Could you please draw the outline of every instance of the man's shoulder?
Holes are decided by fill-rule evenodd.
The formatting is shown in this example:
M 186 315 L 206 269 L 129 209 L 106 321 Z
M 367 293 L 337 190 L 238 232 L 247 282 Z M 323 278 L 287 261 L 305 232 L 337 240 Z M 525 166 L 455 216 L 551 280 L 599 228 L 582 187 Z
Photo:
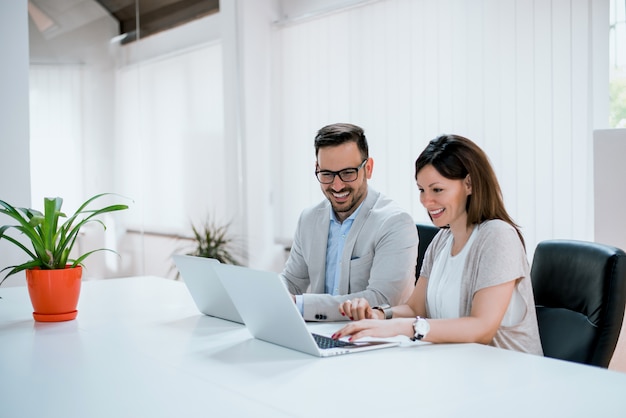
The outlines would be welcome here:
M 300 215 L 301 218 L 307 218 L 313 216 L 318 216 L 321 214 L 329 214 L 330 208 L 330 203 L 326 199 L 318 203 L 303 209 Z
M 367 215 L 363 214 L 358 216 L 366 216 L 365 223 L 370 230 L 386 233 L 385 231 L 403 231 L 402 234 L 409 234 L 417 236 L 417 231 L 414 220 L 410 213 L 403 208 L 396 202 L 392 199 L 380 193 L 367 211 Z
M 397 216 L 402 217 L 411 217 L 408 211 L 400 206 L 396 201 L 389 197 L 381 193 L 376 192 L 375 198 L 372 203 L 371 209 L 373 216 L 385 218 Z

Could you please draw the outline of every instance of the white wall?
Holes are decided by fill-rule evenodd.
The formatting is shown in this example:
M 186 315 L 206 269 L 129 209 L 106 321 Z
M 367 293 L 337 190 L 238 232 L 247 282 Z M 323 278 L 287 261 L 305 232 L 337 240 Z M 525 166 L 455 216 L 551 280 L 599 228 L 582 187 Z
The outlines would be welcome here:
M 623 159 L 626 154 L 626 129 L 603 129 L 594 132 L 594 193 L 595 215 L 594 221 L 595 231 L 594 241 L 604 243 L 626 250 L 626 217 L 623 210 L 626 206 L 626 187 L 624 183 L 626 176 L 626 166 Z
M 272 66 L 275 49 L 273 41 L 274 30 L 272 25 L 278 18 L 279 4 L 274 0 L 221 2 L 221 11 L 223 23 L 225 91 L 232 93 L 225 96 L 226 123 L 225 140 L 234 139 L 231 156 L 236 155 L 237 159 L 231 159 L 231 164 L 239 169 L 237 189 L 240 193 L 236 213 L 241 215 L 239 232 L 246 237 L 247 264 L 260 269 L 281 270 L 284 262 L 284 248 L 275 243 L 275 227 L 273 214 L 277 211 L 275 199 L 277 192 L 272 175 L 275 144 L 274 125 L 275 110 L 273 99 L 276 89 L 272 72 Z
M 28 43 L 27 0 L 15 0 L 8 2 L 0 2 L 0 39 L 3 39 L 2 46 L 3 63 L 0 67 L 0 134 L 0 154 L 2 158 L 0 165 L 0 199 L 16 206 L 30 207 L 30 182 L 29 133 L 29 89 L 28 70 L 29 66 Z M 19 264 L 25 260 L 25 256 L 12 245 L 2 240 L 0 244 L 0 269 L 6 266 Z M 18 283 L 24 283 L 24 274 L 7 279 L 3 286 Z M 4 224 L 8 219 L 1 215 L 0 224 Z M 0 275 L 0 280 L 5 276 L 5 272 Z
M 592 130 L 608 125 L 608 1 L 455 0 L 429 1 L 390 0 L 373 2 L 305 21 L 283 22 L 277 29 L 277 40 L 281 53 L 276 69 L 282 83 L 277 91 L 281 98 L 277 162 L 288 175 L 275 178 L 281 192 L 276 219 L 278 237 L 291 236 L 301 208 L 323 198 L 313 175 L 312 140 L 317 129 L 326 124 L 344 120 L 363 126 L 370 141 L 371 154 L 376 162 L 372 184 L 410 210 L 416 220 L 429 222 L 419 202 L 413 178 L 414 160 L 429 140 L 442 133 L 456 133 L 470 137 L 487 151 L 499 177 L 508 209 L 523 230 L 531 256 L 537 242 L 551 237 L 593 239 Z

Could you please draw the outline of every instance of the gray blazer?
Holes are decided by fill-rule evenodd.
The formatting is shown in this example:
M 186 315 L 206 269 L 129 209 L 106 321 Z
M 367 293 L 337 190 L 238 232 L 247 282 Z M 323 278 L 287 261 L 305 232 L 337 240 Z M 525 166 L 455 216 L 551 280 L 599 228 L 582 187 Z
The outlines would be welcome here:
M 303 294 L 304 320 L 320 320 L 337 321 L 350 319 L 339 315 L 338 304 L 349 298 L 359 297 L 366 298 L 372 307 L 387 303 L 393 306 L 406 302 L 414 286 L 418 243 L 416 226 L 411 216 L 391 200 L 369 187 L 367 195 L 347 237 L 341 259 L 341 270 L 338 297 L 325 293 L 325 269 L 327 242 L 330 219 L 330 203 L 326 200 L 311 208 L 304 210 L 300 216 L 290 254 L 281 277 L 291 293 L 296 295 Z

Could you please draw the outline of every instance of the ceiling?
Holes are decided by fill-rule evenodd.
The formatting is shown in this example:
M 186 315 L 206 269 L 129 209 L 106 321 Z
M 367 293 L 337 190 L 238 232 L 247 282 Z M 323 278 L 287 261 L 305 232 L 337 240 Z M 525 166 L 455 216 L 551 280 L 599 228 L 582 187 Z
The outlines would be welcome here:
M 218 12 L 220 8 L 220 0 L 28 0 L 28 11 L 32 28 L 36 28 L 36 35 L 48 40 L 72 32 L 100 19 L 114 19 L 118 24 L 118 33 L 111 41 L 117 43 L 126 44 Z M 279 12 L 278 22 L 287 22 L 326 13 L 330 10 L 352 7 L 358 4 L 381 0 L 274 0 L 273 4 Z
M 125 44 L 218 12 L 220 8 L 220 0 L 28 0 L 28 11 L 31 20 L 41 36 L 47 40 L 72 31 L 104 17 L 111 17 L 119 23 L 119 33 L 115 40 Z M 350 7 L 358 4 L 376 0 L 276 0 L 275 4 L 280 10 L 280 20 L 287 21 L 318 14 L 344 7 Z M 136 32 L 137 22 L 139 22 L 139 34 Z
M 96 0 L 105 10 L 119 22 L 120 35 L 126 34 L 121 43 L 131 42 L 139 38 L 143 38 L 219 11 L 219 0 Z M 137 21 L 139 21 L 139 37 L 136 30 Z
M 28 11 L 30 19 L 41 35 L 48 40 L 65 33 L 69 32 L 109 15 L 119 22 L 119 39 L 123 44 L 131 42 L 139 38 L 143 38 L 219 11 L 219 0 L 28 0 Z M 136 30 L 137 21 L 139 21 L 139 37 Z

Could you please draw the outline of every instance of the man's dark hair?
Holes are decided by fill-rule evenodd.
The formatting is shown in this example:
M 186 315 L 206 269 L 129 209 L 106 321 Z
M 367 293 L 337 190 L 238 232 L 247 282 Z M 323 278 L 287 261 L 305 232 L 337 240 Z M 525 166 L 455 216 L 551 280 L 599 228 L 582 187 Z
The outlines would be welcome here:
M 315 138 L 314 144 L 315 148 L 315 155 L 317 156 L 320 148 L 328 146 L 334 146 L 349 142 L 355 142 L 361 154 L 361 158 L 364 159 L 369 158 L 368 144 L 363 129 L 360 127 L 355 125 L 344 123 L 335 123 L 324 127 L 319 130 Z

